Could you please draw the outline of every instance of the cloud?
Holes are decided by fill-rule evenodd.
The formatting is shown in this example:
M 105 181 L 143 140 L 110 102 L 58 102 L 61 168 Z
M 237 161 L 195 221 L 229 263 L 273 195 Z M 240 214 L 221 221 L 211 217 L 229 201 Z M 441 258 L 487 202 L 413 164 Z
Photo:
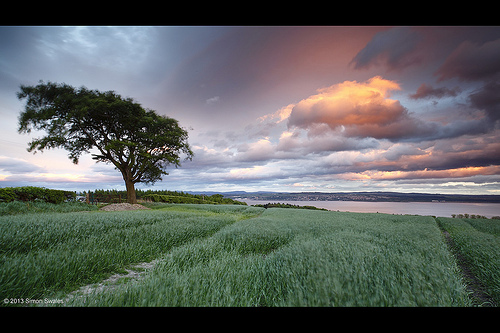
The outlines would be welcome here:
M 469 99 L 472 106 L 481 110 L 485 110 L 490 118 L 494 121 L 500 120 L 500 82 L 489 82 L 480 89 L 469 95 Z
M 206 102 L 207 105 L 211 105 L 216 103 L 219 102 L 220 98 L 219 96 L 214 96 L 214 97 L 207 99 Z
M 309 155 L 310 154 L 319 154 L 324 155 L 333 152 L 356 150 L 371 149 L 376 148 L 380 145 L 378 141 L 372 138 L 351 138 L 345 137 L 336 132 L 326 132 L 321 135 L 309 135 L 305 134 L 300 130 L 287 131 L 282 132 L 275 150 L 278 152 L 282 152 L 295 153 L 297 158 Z
M 256 180 L 274 178 L 278 178 L 283 174 L 278 166 L 277 166 L 271 164 L 263 166 L 258 165 L 254 166 L 245 168 L 235 168 L 230 170 L 226 177 L 229 179 L 235 179 Z
M 243 162 L 256 162 L 269 160 L 273 158 L 275 151 L 273 146 L 269 140 L 269 138 L 264 138 L 256 142 L 248 144 L 243 144 L 238 147 L 238 154 L 236 157 L 236 161 Z
M 495 166 L 479 167 L 468 167 L 443 170 L 428 170 L 426 167 L 424 170 L 414 171 L 366 171 L 359 173 L 349 173 L 343 174 L 340 178 L 353 180 L 358 179 L 385 180 L 417 179 L 431 179 L 454 178 L 463 178 L 481 175 L 500 175 L 500 166 L 496 165 Z
M 348 181 L 342 181 L 341 175 L 366 172 L 365 177 L 349 183 L 349 189 L 360 190 L 365 183 L 391 187 L 396 182 L 431 183 L 433 177 L 455 176 L 462 182 L 468 181 L 467 174 L 478 179 L 473 173 L 492 173 L 491 165 L 500 165 L 498 140 L 500 127 L 495 125 L 499 112 L 498 27 L 421 27 L 399 28 L 373 27 L 306 27 L 265 28 L 231 27 L 3 27 L 0 32 L 3 47 L 1 68 L 6 106 L 1 111 L 15 121 L 15 110 L 20 108 L 14 92 L 20 84 L 36 83 L 39 79 L 50 80 L 102 90 L 117 90 L 121 95 L 137 98 L 145 106 L 178 119 L 185 126 L 194 126 L 189 139 L 195 153 L 194 160 L 183 162 L 182 169 L 168 168 L 169 175 L 156 188 L 191 190 L 265 189 L 278 190 L 289 183 L 295 190 L 320 188 L 325 190 L 347 188 Z M 110 186 L 125 188 L 123 181 L 112 165 L 94 164 L 76 166 L 57 163 L 59 159 L 67 161 L 66 154 L 52 152 L 42 158 L 43 169 L 24 159 L 26 142 L 20 149 L 1 153 L 19 159 L 0 158 L 0 180 L 20 183 L 89 189 Z M 430 109 L 424 99 L 446 99 Z M 456 81 L 435 83 L 440 76 Z M 380 78 L 364 81 L 378 73 L 387 79 Z M 333 84 L 337 84 L 314 92 L 314 88 Z M 3 133 L 5 137 L 16 134 L 15 130 Z M 359 70 L 371 70 L 369 77 Z M 412 86 L 413 91 L 400 91 Z
M 68 184 L 73 183 L 90 183 L 113 184 L 123 185 L 123 180 L 121 176 L 113 176 L 98 174 L 91 174 L 59 173 L 50 173 L 44 172 L 42 173 L 33 173 L 29 174 L 5 176 L 0 180 L 8 182 L 21 182 L 29 184 L 37 183 L 64 183 Z
M 500 73 L 500 39 L 492 41 L 482 44 L 482 45 L 468 41 L 463 42 L 450 54 L 441 67 L 434 73 L 439 76 L 437 81 L 442 81 L 447 79 L 456 78 L 467 81 L 490 79 Z
M 395 140 L 419 136 L 427 136 L 436 131 L 434 127 L 412 116 L 404 106 L 397 100 L 390 99 L 390 91 L 402 90 L 397 82 L 384 79 L 377 75 L 366 82 L 348 81 L 318 90 L 319 94 L 313 95 L 299 102 L 293 107 L 288 120 L 288 128 L 298 127 L 312 131 L 318 131 L 318 125 L 326 125 L 332 130 L 340 131 L 343 136 L 350 137 L 385 139 Z M 323 132 L 326 127 L 322 126 Z
M 56 29 L 49 27 L 40 31 L 41 37 L 37 46 L 41 53 L 50 59 L 59 62 L 70 60 L 75 64 L 106 69 L 134 71 L 144 63 L 148 57 L 149 51 L 152 46 L 152 40 L 156 35 L 154 29 L 150 27 L 65 27 Z
M 319 90 L 319 94 L 311 96 L 301 101 L 293 107 L 292 111 L 288 120 L 288 127 L 295 127 L 307 128 L 314 124 L 327 124 L 333 129 L 341 126 L 375 124 L 381 125 L 385 125 L 393 122 L 404 114 L 405 110 L 398 101 L 394 100 L 388 99 L 388 92 L 392 90 L 400 90 L 399 85 L 393 81 L 385 80 L 378 76 L 363 83 L 359 83 L 355 81 L 347 81 Z
M 490 120 L 494 122 L 500 120 L 500 39 L 496 39 L 482 44 L 465 41 L 460 44 L 448 57 L 440 68 L 436 71 L 435 75 L 438 75 L 438 81 L 456 78 L 463 81 L 482 81 L 484 86 L 472 92 L 469 96 L 469 102 L 471 107 L 485 111 Z
M 403 143 L 397 143 L 392 146 L 384 153 L 380 156 L 390 161 L 395 161 L 399 160 L 403 156 L 417 156 L 428 155 L 428 152 L 414 145 Z
M 428 147 L 421 147 L 413 143 L 397 144 L 384 151 L 379 149 L 376 156 L 371 156 L 365 153 L 365 158 L 356 162 L 353 166 L 356 170 L 351 171 L 361 172 L 369 170 L 384 171 L 401 171 L 444 170 L 477 167 L 488 167 L 492 165 L 500 165 L 500 159 L 498 152 L 500 148 L 500 144 L 486 140 L 473 140 L 470 138 L 443 140 L 439 144 L 434 144 Z
M 233 156 L 233 152 L 229 148 L 221 149 L 217 146 L 218 149 L 211 148 L 205 145 L 193 145 L 192 147 L 195 157 L 192 161 L 185 161 L 182 165 L 182 169 L 201 169 L 208 168 L 206 169 L 223 167 L 231 161 Z
M 382 187 L 396 184 L 409 184 L 405 189 L 412 190 L 414 185 L 421 185 L 423 180 L 438 185 L 450 181 L 476 181 L 483 175 L 482 181 L 495 182 L 500 175 L 498 132 L 475 136 L 467 135 L 457 138 L 423 142 L 418 141 L 394 143 L 390 141 L 371 138 L 358 138 L 341 136 L 340 131 L 328 131 L 320 135 L 309 136 L 307 130 L 295 128 L 288 130 L 282 122 L 283 131 L 279 137 L 267 137 L 249 142 L 242 138 L 240 142 L 224 149 L 213 149 L 206 146 L 197 146 L 193 147 L 199 158 L 185 163 L 185 167 L 173 170 L 167 180 L 171 184 L 182 181 L 194 185 L 222 188 L 231 188 L 241 186 L 272 190 L 284 184 L 313 184 L 326 191 L 334 186 L 338 190 L 349 184 L 359 191 L 359 186 Z M 191 168 L 192 163 L 197 165 Z
M 420 58 L 413 53 L 420 40 L 419 34 L 409 28 L 404 27 L 402 28 L 394 28 L 377 33 L 369 43 L 352 59 L 351 64 L 354 64 L 354 69 L 367 69 L 374 65 L 385 65 L 390 69 L 401 69 L 411 65 L 420 61 Z
M 417 89 L 416 94 L 411 94 L 408 96 L 412 99 L 438 98 L 449 97 L 456 97 L 462 90 L 458 87 L 451 89 L 444 87 L 438 88 L 434 88 L 431 86 L 424 83 Z
M 4 156 L 0 156 L 0 170 L 14 174 L 20 174 L 38 172 L 44 172 L 44 168 L 38 166 L 21 159 Z
M 492 84 L 480 90 L 471 99 L 474 109 L 468 109 L 467 114 L 458 110 L 454 110 L 446 113 L 437 120 L 427 120 L 410 111 L 397 100 L 390 99 L 390 92 L 402 89 L 397 82 L 384 79 L 380 76 L 376 76 L 365 82 L 347 81 L 318 90 L 318 94 L 310 96 L 293 105 L 287 122 L 288 130 L 300 129 L 307 130 L 309 137 L 320 136 L 328 132 L 335 132 L 338 137 L 363 139 L 364 138 L 385 139 L 395 142 L 413 142 L 451 138 L 469 134 L 480 134 L 488 132 L 494 128 L 494 124 L 490 120 L 498 119 L 500 104 L 496 91 L 500 85 Z M 433 88 L 424 84 L 419 89 L 416 94 L 419 99 L 428 96 L 443 96 L 452 95 L 461 90 L 457 87 L 453 89 L 443 88 Z M 482 107 L 489 115 L 489 119 L 482 111 L 477 108 Z
M 292 111 L 295 104 L 290 104 L 288 105 L 283 107 L 278 110 L 274 113 L 263 116 L 258 118 L 258 121 L 263 122 L 272 122 L 277 124 L 282 122 L 287 119 L 290 115 Z

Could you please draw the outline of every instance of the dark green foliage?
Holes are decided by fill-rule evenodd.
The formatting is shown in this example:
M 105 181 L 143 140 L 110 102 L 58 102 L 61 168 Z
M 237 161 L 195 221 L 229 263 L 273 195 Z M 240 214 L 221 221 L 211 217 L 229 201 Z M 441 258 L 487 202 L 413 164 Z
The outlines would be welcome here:
M 464 213 L 466 214 L 451 214 L 452 218 L 462 218 L 479 219 L 487 219 L 487 217 L 482 215 L 476 214 L 478 215 L 474 214 L 468 215 L 470 214 Z M 496 219 L 496 217 L 492 217 L 492 219 Z
M 188 132 L 180 127 L 177 120 L 158 114 L 153 110 L 147 110 L 130 98 L 124 98 L 112 91 L 102 92 L 82 87 L 78 89 L 66 84 L 48 83 L 41 82 L 36 86 L 21 86 L 21 90 L 17 95 L 19 99 L 27 99 L 25 109 L 19 116 L 19 133 L 30 133 L 32 129 L 46 131 L 46 136 L 34 139 L 29 145 L 28 151 L 41 151 L 52 148 L 63 148 L 69 152 L 69 157 L 76 165 L 82 153 L 89 153 L 92 148 L 98 148 L 99 154 L 93 154 L 93 159 L 99 162 L 111 163 L 121 172 L 127 188 L 127 200 L 131 203 L 136 203 L 134 184 L 139 182 L 154 183 L 162 179 L 162 176 L 168 174 L 164 169 L 169 165 L 180 166 L 181 154 L 185 154 L 186 159 L 191 159 L 193 154 L 187 142 Z
M 67 200 L 74 200 L 76 196 L 76 192 L 68 191 L 47 189 L 42 187 L 36 187 L 29 186 L 25 187 L 12 187 L 0 188 L 0 202 L 22 201 L 25 202 L 38 200 L 50 203 L 58 204 L 63 202 Z
M 143 190 L 137 189 L 136 192 L 137 199 L 154 202 L 171 203 L 207 204 L 227 204 L 246 205 L 246 203 L 234 200 L 229 198 L 225 198 L 222 194 L 207 195 L 193 194 L 181 191 L 157 190 Z M 99 202 L 108 202 L 110 203 L 125 202 L 127 195 L 126 191 L 109 190 L 100 190 L 92 191 L 93 199 Z
M 246 203 L 237 201 L 229 198 L 224 198 L 223 195 L 216 194 L 209 196 L 196 195 L 180 192 L 170 192 L 173 193 L 168 195 L 154 194 L 148 194 L 143 197 L 143 199 L 148 200 L 155 202 L 172 203 L 204 204 L 221 204 L 242 205 L 246 205 Z
M 304 206 L 296 205 L 286 203 L 269 203 L 265 204 L 259 204 L 251 205 L 256 207 L 271 208 L 290 208 L 301 209 L 320 210 L 327 211 L 327 209 L 323 208 L 318 208 L 314 206 L 310 206 L 308 205 Z

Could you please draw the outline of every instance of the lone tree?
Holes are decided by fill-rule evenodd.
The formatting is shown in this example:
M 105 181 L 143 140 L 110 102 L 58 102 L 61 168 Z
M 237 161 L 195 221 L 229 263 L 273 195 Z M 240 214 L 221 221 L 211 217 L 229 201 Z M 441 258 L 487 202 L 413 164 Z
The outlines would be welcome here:
M 19 133 L 29 133 L 33 129 L 46 131 L 47 135 L 29 142 L 28 152 L 60 147 L 69 151 L 69 157 L 76 165 L 82 153 L 89 153 L 92 148 L 98 148 L 99 154 L 92 154 L 92 158 L 98 162 L 112 163 L 122 174 L 127 189 L 127 201 L 132 204 L 137 202 L 134 184 L 141 182 L 153 184 L 162 179 L 162 175 L 169 175 L 164 169 L 171 164 L 180 167 L 181 153 L 186 154 L 186 159 L 192 159 L 193 154 L 187 141 L 188 137 L 187 131 L 180 127 L 177 120 L 158 114 L 153 110 L 145 109 L 131 98 L 124 98 L 112 91 L 101 92 L 97 90 L 90 90 L 84 87 L 77 89 L 68 85 L 40 81 L 37 86 L 21 86 L 17 95 L 20 100 L 27 98 L 25 109 L 19 116 Z

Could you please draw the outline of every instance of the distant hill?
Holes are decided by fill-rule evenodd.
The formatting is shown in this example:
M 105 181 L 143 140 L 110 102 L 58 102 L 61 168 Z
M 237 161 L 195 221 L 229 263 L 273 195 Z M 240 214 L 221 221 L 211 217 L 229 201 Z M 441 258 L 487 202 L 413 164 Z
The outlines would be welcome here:
M 225 197 L 237 199 L 272 200 L 309 201 L 357 201 L 380 202 L 430 202 L 434 201 L 441 202 L 463 202 L 486 203 L 500 203 L 500 195 L 468 195 L 446 194 L 410 193 L 388 192 L 345 192 L 335 193 L 313 192 L 288 193 L 284 192 L 250 192 L 239 191 L 235 192 L 228 192 L 222 193 Z

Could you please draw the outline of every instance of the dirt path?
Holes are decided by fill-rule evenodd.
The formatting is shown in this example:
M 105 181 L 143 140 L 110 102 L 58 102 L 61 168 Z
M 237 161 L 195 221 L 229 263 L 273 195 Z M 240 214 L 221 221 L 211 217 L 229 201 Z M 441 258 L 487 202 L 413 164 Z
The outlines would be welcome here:
M 138 264 L 134 265 L 131 269 L 125 269 L 126 274 L 115 274 L 99 283 L 91 284 L 82 287 L 77 290 L 70 293 L 66 298 L 66 300 L 70 300 L 74 297 L 81 297 L 94 292 L 99 292 L 112 290 L 116 288 L 119 282 L 124 280 L 122 279 L 131 279 L 138 280 L 143 277 L 146 272 L 151 269 L 157 264 L 159 260 L 154 260 L 150 262 L 145 262 Z
M 470 293 L 470 297 L 476 305 L 485 306 L 496 306 L 496 305 L 492 298 L 486 293 L 484 285 L 481 282 L 470 269 L 470 265 L 464 256 L 462 256 L 453 240 L 451 236 L 447 231 L 443 229 L 439 222 L 438 218 L 435 218 L 436 222 L 444 237 L 449 250 L 455 258 L 458 265 L 462 274 L 464 282 L 466 283 L 466 290 Z

